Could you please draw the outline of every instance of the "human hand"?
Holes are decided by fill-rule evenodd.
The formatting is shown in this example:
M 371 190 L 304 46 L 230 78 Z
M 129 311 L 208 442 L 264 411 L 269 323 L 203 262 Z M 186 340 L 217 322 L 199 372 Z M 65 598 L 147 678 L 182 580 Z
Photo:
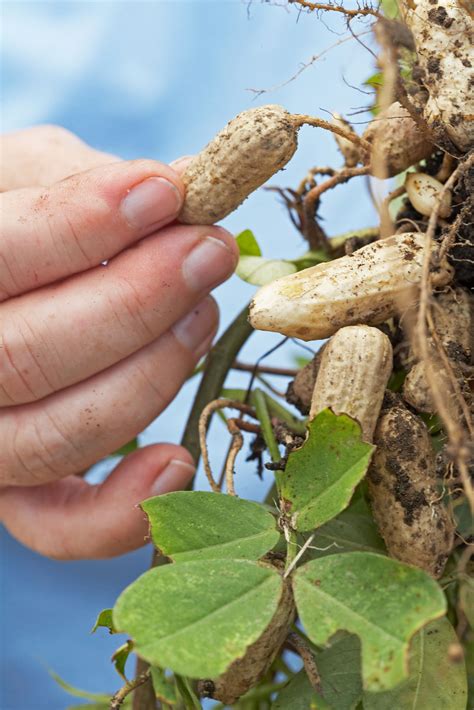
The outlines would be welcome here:
M 4 136 L 2 148 L 0 266 L 0 516 L 8 530 L 24 544 L 41 553 L 58 559 L 97 558 L 120 554 L 142 545 L 148 529 L 137 503 L 147 497 L 183 488 L 195 472 L 193 462 L 185 448 L 169 444 L 148 446 L 126 457 L 103 484 L 93 487 L 77 475 L 133 438 L 164 410 L 211 343 L 217 327 L 217 306 L 207 293 L 231 274 L 238 258 L 233 239 L 223 228 L 176 224 L 185 192 L 177 170 L 152 160 L 120 161 L 113 156 L 95 151 L 63 128 L 44 126 Z

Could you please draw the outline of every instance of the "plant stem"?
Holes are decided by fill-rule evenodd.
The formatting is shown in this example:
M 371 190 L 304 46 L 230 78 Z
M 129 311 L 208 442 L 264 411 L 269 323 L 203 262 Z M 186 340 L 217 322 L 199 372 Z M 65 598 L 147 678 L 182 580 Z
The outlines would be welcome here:
M 131 692 L 149 681 L 150 676 L 150 672 L 147 668 L 147 670 L 138 675 L 135 679 L 129 681 L 118 691 L 114 695 L 111 700 L 110 706 L 110 710 L 118 710 L 122 705 L 125 699 Z
M 253 394 L 253 398 L 257 415 L 260 422 L 263 437 L 268 448 L 273 462 L 277 462 L 281 460 L 281 456 L 277 442 L 274 435 L 270 417 L 265 396 L 262 390 L 256 388 Z
M 239 352 L 254 330 L 248 322 L 248 304 L 244 309 L 240 312 L 211 350 L 204 365 L 204 372 L 192 405 L 182 438 L 181 443 L 191 454 L 197 467 L 200 457 L 199 434 L 198 428 L 199 420 L 202 411 L 209 402 L 219 397 L 226 377 Z M 138 688 L 134 695 L 133 710 L 156 710 L 156 702 L 154 692 L 150 693 L 150 682 Z M 165 559 L 154 550 L 152 562 L 152 567 L 167 563 Z M 136 674 L 139 676 L 148 669 L 148 664 L 138 657 Z

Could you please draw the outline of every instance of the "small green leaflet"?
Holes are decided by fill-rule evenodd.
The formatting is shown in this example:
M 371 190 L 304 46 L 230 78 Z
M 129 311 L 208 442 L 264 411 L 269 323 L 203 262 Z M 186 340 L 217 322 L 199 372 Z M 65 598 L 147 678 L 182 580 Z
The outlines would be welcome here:
M 325 524 L 348 506 L 356 486 L 364 476 L 368 468 L 375 447 L 362 440 L 360 427 L 356 421 L 345 415 L 336 416 L 331 410 L 327 409 L 319 413 L 308 425 L 309 436 L 303 446 L 290 454 L 285 471 L 276 473 L 277 482 L 285 510 L 289 511 L 293 527 L 300 532 L 311 530 Z
M 153 665 L 170 669 L 179 674 L 192 678 L 213 678 L 225 671 L 233 660 L 244 655 L 247 647 L 257 640 L 269 624 L 277 609 L 282 592 L 282 579 L 274 568 L 246 560 L 215 559 L 184 562 L 151 569 L 140 577 L 121 594 L 114 608 L 113 618 L 116 628 L 132 636 L 137 654 Z
M 359 636 L 362 646 L 362 672 L 364 689 L 376 691 L 391 689 L 408 675 L 407 659 L 409 643 L 414 633 L 427 623 L 443 615 L 446 610 L 446 601 L 441 589 L 433 579 L 422 571 L 381 555 L 364 552 L 353 552 L 333 555 L 308 562 L 297 570 L 294 576 L 295 601 L 304 627 L 311 640 L 318 645 L 324 645 L 338 630 L 345 630 Z
M 360 672 L 360 641 L 355 635 L 342 634 L 337 636 L 328 648 L 314 653 L 323 691 L 324 699 L 315 693 L 308 680 L 304 669 L 293 678 L 279 693 L 272 706 L 272 710 L 306 710 L 310 708 L 338 710 L 354 710 L 362 696 L 362 684 Z
M 254 256 L 258 257 L 262 255 L 262 253 L 254 234 L 250 229 L 246 229 L 238 234 L 235 238 L 237 245 L 239 249 L 240 256 Z
M 235 237 L 239 249 L 240 257 L 236 272 L 241 279 L 253 285 L 262 286 L 276 279 L 329 260 L 329 256 L 322 251 L 315 250 L 309 251 L 293 260 L 263 258 L 260 247 L 252 231 L 247 228 Z
M 133 642 L 129 640 L 119 647 L 112 655 L 111 660 L 114 665 L 115 669 L 120 676 L 126 681 L 128 680 L 125 674 L 125 666 L 129 656 L 133 649 Z
M 390 710 L 405 708 L 412 710 L 444 709 L 448 710 L 465 710 L 467 699 L 467 677 L 464 663 L 450 660 L 448 652 L 450 644 L 459 643 L 456 634 L 450 623 L 445 617 L 430 623 L 419 631 L 414 637 L 411 645 L 409 659 L 410 675 L 408 679 L 391 691 L 376 693 L 365 692 L 363 700 L 364 710 Z
M 173 677 L 169 678 L 166 675 L 164 670 L 155 666 L 151 666 L 150 669 L 152 682 L 156 697 L 160 700 L 170 705 L 176 704 L 177 700 L 177 696 L 175 684 Z
M 304 670 L 302 670 L 292 678 L 286 686 L 279 692 L 277 697 L 271 706 L 271 710 L 335 710 L 332 706 L 328 704 L 324 698 L 317 694 L 311 686 Z
M 361 661 L 361 647 L 359 638 L 351 634 L 337 634 L 329 647 L 315 654 L 317 666 L 321 677 L 321 683 L 324 697 L 335 710 L 354 710 L 362 696 Z
M 236 269 L 236 274 L 243 280 L 253 285 L 262 286 L 267 284 L 277 279 L 288 275 L 294 273 L 298 270 L 296 266 L 288 261 L 276 259 L 267 259 L 262 257 L 252 256 L 241 256 Z
M 305 559 L 315 559 L 325 556 L 343 552 L 360 551 L 374 552 L 381 554 L 385 554 L 385 545 L 379 533 L 368 506 L 362 498 L 354 504 L 354 500 L 347 509 L 317 530 L 305 556 Z
M 470 578 L 465 578 L 460 581 L 459 592 L 459 603 L 461 608 L 464 613 L 469 624 L 474 631 L 474 579 Z
M 58 674 L 51 670 L 49 670 L 49 674 L 58 685 L 66 692 L 70 695 L 80 698 L 90 700 L 96 703 L 106 703 L 110 706 L 110 695 L 90 692 L 82 690 L 71 685 L 62 679 Z
M 176 562 L 223 558 L 257 560 L 276 545 L 280 535 L 276 528 L 275 518 L 261 504 L 217 493 L 197 491 L 182 491 L 163 495 L 146 500 L 140 505 L 148 516 L 151 526 L 151 535 L 154 543 L 161 552 Z
M 110 634 L 116 633 L 113 625 L 112 616 L 112 609 L 105 609 L 100 612 L 91 630 L 91 633 L 95 633 L 95 632 L 99 627 L 103 627 L 108 629 Z
M 110 455 L 114 457 L 119 456 L 125 456 L 131 453 L 139 448 L 139 442 L 137 437 L 124 445 L 114 452 L 114 453 Z

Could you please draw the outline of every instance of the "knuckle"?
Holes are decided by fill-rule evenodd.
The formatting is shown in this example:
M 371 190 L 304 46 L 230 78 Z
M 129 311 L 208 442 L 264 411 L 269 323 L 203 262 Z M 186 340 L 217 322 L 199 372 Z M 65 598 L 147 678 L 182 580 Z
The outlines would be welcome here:
M 59 147 L 69 145 L 72 143 L 77 143 L 79 140 L 77 136 L 66 128 L 56 124 L 44 124 L 33 129 L 42 141 L 52 147 Z
M 19 322 L 2 325 L 0 336 L 0 406 L 20 404 L 34 401 L 51 393 L 54 388 L 47 375 L 42 361 L 40 349 L 36 348 L 36 339 L 30 327 L 26 333 Z

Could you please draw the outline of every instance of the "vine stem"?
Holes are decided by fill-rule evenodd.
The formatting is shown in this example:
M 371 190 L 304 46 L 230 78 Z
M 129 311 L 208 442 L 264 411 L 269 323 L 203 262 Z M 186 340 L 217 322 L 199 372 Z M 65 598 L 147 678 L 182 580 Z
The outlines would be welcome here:
M 150 677 L 150 672 L 148 668 L 147 670 L 138 675 L 135 679 L 129 681 L 112 696 L 110 704 L 110 710 L 118 710 L 122 705 L 126 697 L 134 690 L 148 681 Z
M 252 333 L 253 329 L 248 322 L 248 306 L 247 304 L 222 335 L 210 352 L 206 360 L 202 377 L 182 436 L 181 443 L 191 454 L 197 467 L 200 458 L 199 425 L 199 419 L 202 411 L 209 402 L 219 397 L 226 377 L 241 349 Z M 145 682 L 134 692 L 133 710 L 156 710 L 156 700 L 150 682 Z M 136 672 L 137 678 L 148 670 L 148 664 L 142 659 L 138 658 Z M 153 554 L 152 567 L 165 564 L 166 560 L 156 550 Z

